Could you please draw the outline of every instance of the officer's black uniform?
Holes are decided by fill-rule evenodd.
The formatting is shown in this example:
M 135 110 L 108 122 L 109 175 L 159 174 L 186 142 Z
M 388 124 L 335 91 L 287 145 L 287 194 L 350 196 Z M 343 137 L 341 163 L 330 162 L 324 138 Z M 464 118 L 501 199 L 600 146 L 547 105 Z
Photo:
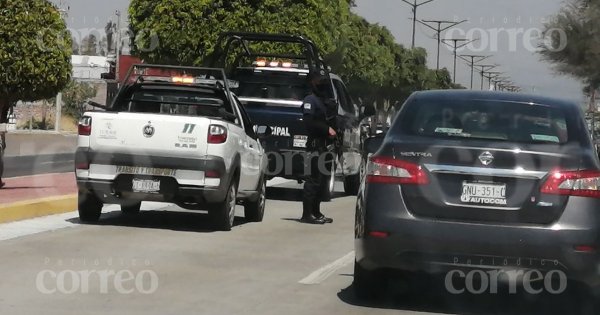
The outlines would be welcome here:
M 329 130 L 330 126 L 327 119 L 328 113 L 327 103 L 326 99 L 328 86 L 326 77 L 317 75 L 311 77 L 311 86 L 313 93 L 305 98 L 302 108 L 304 115 L 303 119 L 308 133 L 307 152 L 305 171 L 306 175 L 303 194 L 303 209 L 302 222 L 314 224 L 332 223 L 332 219 L 325 217 L 320 210 L 320 205 L 322 198 L 322 194 L 327 184 L 327 176 L 332 173 L 333 155 L 327 148 L 332 141 L 329 134 Z
M 1 188 L 5 185 L 2 179 L 3 174 L 4 170 L 4 155 L 6 148 L 6 144 L 5 133 L 4 131 L 0 131 L 0 188 Z M 7 106 L 0 114 L 0 124 L 4 124 L 8 123 L 8 115 L 9 107 L 11 106 Z

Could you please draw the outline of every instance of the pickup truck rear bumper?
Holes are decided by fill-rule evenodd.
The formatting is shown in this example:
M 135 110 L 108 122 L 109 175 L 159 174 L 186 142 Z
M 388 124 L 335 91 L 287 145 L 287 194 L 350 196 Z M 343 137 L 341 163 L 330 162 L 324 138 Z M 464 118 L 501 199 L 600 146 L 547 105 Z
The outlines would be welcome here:
M 79 179 L 77 181 L 79 191 L 83 193 L 92 193 L 99 197 L 104 203 L 113 204 L 124 204 L 133 201 L 146 201 L 169 202 L 177 204 L 185 204 L 183 203 L 195 204 L 201 208 L 210 204 L 220 202 L 224 200 L 227 192 L 225 185 L 217 187 L 189 186 L 179 186 L 175 188 L 168 188 L 166 193 L 155 194 L 147 193 L 138 193 L 127 191 L 120 191 L 116 189 L 116 185 L 114 181 Z
M 135 201 L 153 201 L 174 203 L 182 206 L 194 204 L 194 208 L 203 209 L 212 203 L 222 202 L 225 198 L 232 175 L 227 172 L 223 157 L 207 156 L 201 158 L 189 159 L 146 156 L 139 156 L 124 154 L 110 154 L 93 152 L 83 149 L 78 149 L 76 156 L 76 164 L 83 162 L 105 165 L 135 166 L 157 168 L 166 168 L 179 170 L 214 171 L 220 175 L 220 186 L 192 186 L 179 184 L 176 178 L 165 176 L 156 176 L 125 174 L 116 174 L 114 179 L 106 180 L 94 178 L 78 177 L 77 182 L 80 193 L 92 193 L 99 197 L 104 203 L 113 204 L 126 204 Z M 151 179 L 161 179 L 160 192 L 156 193 L 141 193 L 132 191 L 132 180 L 134 176 Z

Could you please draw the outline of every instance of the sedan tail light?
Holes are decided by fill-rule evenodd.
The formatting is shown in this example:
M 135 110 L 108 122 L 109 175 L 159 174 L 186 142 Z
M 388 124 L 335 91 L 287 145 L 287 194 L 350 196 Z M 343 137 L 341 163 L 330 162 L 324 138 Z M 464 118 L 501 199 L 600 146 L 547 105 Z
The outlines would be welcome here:
M 377 156 L 370 158 L 370 159 L 367 165 L 367 182 L 370 183 L 395 184 L 403 184 L 424 185 L 429 183 L 429 179 L 425 170 L 419 164 L 383 156 Z
M 92 127 L 92 118 L 89 116 L 83 116 L 80 120 L 78 124 L 78 134 L 82 136 L 89 136 L 91 135 Z
M 545 194 L 576 196 L 600 198 L 600 171 L 596 170 L 570 171 L 563 171 L 557 170 L 552 172 L 541 188 L 541 192 Z
M 209 144 L 221 144 L 226 142 L 227 138 L 227 130 L 224 126 L 218 125 L 210 125 L 209 128 L 208 134 L 208 138 L 207 140 Z

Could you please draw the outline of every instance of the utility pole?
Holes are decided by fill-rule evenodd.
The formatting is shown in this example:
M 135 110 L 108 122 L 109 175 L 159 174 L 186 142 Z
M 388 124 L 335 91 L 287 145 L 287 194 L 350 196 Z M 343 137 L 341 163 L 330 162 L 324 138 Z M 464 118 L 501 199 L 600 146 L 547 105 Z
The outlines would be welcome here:
M 408 0 L 401 0 L 404 2 L 410 6 L 411 6 L 413 14 L 413 18 L 412 39 L 412 48 L 415 48 L 415 39 L 416 31 L 417 15 L 417 11 L 419 7 L 434 1 L 436 0 L 427 0 L 423 2 L 419 3 L 418 0 L 413 0 L 413 2 L 409 2 Z
M 456 83 L 457 57 L 458 59 L 457 51 L 458 49 L 463 47 L 477 40 L 477 39 L 472 40 L 464 39 L 455 38 L 451 39 L 445 39 L 441 41 L 445 43 L 448 45 L 453 48 L 454 60 L 453 79 L 453 83 Z M 454 44 L 452 45 L 448 44 L 447 42 L 451 42 Z M 463 44 L 459 45 L 457 44 L 460 42 L 464 42 Z
M 471 68 L 471 84 L 470 89 L 472 90 L 473 88 L 474 74 L 475 67 L 475 63 L 478 63 L 482 61 L 491 57 L 490 55 L 484 56 L 486 55 L 471 55 L 465 54 L 467 55 L 460 55 L 461 59 L 462 59 L 468 62 Z M 470 58 L 470 61 L 466 59 L 464 58 Z M 476 62 L 475 59 L 479 59 Z
M 484 71 L 483 77 L 487 78 L 488 80 L 488 89 L 491 87 L 492 83 L 492 79 L 493 79 L 503 74 L 503 72 L 491 71 Z M 485 75 L 486 74 L 488 75 Z
M 494 69 L 495 68 L 499 66 L 495 64 L 487 64 L 485 65 L 475 65 L 482 68 L 478 71 L 481 77 L 481 90 L 483 90 L 484 82 L 484 74 L 490 70 Z
M 422 24 L 436 32 L 437 40 L 437 58 L 436 69 L 439 70 L 440 68 L 440 57 L 441 37 L 441 33 L 453 27 L 468 21 L 464 20 L 459 22 L 439 20 L 418 20 L 418 22 Z M 430 23 L 438 25 L 435 27 L 431 26 Z M 450 24 L 448 26 L 444 27 L 441 26 L 446 24 Z
M 500 91 L 504 88 L 503 87 L 502 85 L 505 83 L 510 83 L 509 79 L 511 79 L 508 77 L 495 77 L 492 81 L 494 84 L 494 90 L 498 91 L 499 89 Z
M 121 12 L 117 9 L 115 13 L 117 17 L 117 33 L 116 50 L 116 59 L 115 72 L 115 76 L 116 80 L 119 80 L 120 63 L 121 45 Z

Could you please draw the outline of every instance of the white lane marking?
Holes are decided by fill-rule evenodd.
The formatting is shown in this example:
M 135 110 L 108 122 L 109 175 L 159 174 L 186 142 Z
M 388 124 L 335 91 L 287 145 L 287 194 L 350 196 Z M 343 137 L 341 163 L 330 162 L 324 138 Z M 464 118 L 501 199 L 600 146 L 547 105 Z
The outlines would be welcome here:
M 291 180 L 277 177 L 267 181 L 267 185 L 270 187 L 276 186 L 289 183 L 295 183 L 296 181 Z
M 70 212 L 68 213 L 53 215 L 26 220 L 1 224 L 0 225 L 0 241 L 3 241 L 50 231 L 54 231 L 80 225 L 77 223 L 73 223 L 71 219 L 78 219 L 78 212 Z M 142 206 L 142 211 L 151 210 L 149 211 L 164 209 L 167 204 L 152 202 L 145 202 Z M 115 205 L 110 205 L 103 208 L 103 215 L 109 212 L 119 211 L 121 206 Z
M 322 282 L 332 275 L 338 270 L 354 262 L 356 252 L 352 251 L 339 259 L 315 271 L 305 278 L 299 281 L 300 284 L 304 284 L 309 285 L 318 284 Z

